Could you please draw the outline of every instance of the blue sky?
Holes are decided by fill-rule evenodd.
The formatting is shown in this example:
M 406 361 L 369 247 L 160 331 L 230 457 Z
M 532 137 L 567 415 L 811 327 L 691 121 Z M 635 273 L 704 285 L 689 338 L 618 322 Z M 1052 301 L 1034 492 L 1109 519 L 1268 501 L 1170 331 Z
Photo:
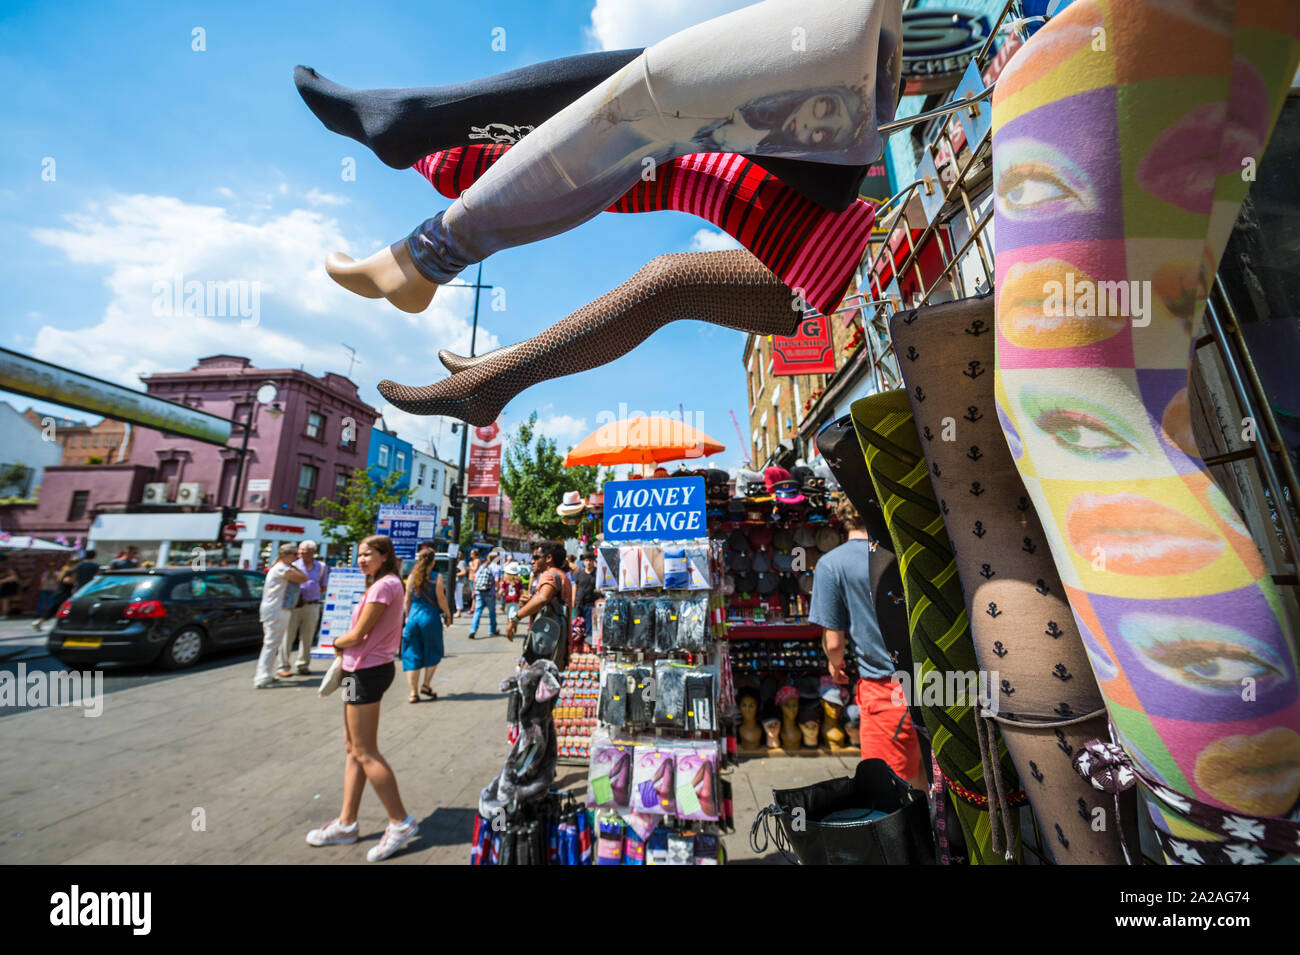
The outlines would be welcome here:
M 347 372 L 346 341 L 362 359 L 353 372 L 364 399 L 384 410 L 374 384 L 383 377 L 418 385 L 444 377 L 438 349 L 468 350 L 471 292 L 444 288 L 426 313 L 413 317 L 338 289 L 324 274 L 323 256 L 336 248 L 359 257 L 395 240 L 448 203 L 416 173 L 387 168 L 358 144 L 325 130 L 299 99 L 291 75 L 299 62 L 352 87 L 417 86 L 456 82 L 582 51 L 647 45 L 692 23 L 746 5 L 736 0 L 488 0 L 478 4 L 183 3 L 5 4 L 0 15 L 0 86 L 6 130 L 0 150 L 0 271 L 7 294 L 0 333 L 2 346 L 137 388 L 140 374 L 189 368 L 201 354 L 247 354 L 257 366 Z M 677 409 L 679 405 L 728 450 L 712 460 L 727 468 L 744 459 L 729 413 L 747 419 L 741 333 L 686 320 L 661 331 L 631 354 L 599 369 L 533 387 L 515 399 L 504 412 L 508 429 L 535 409 L 563 449 L 596 428 L 601 411 Z M 479 349 L 526 338 L 624 281 L 656 254 L 731 244 L 707 223 L 675 212 L 631 216 L 606 214 L 563 236 L 498 254 L 484 264 L 483 280 L 505 289 L 504 311 L 480 304 Z M 238 317 L 155 314 L 154 282 L 184 280 L 261 283 L 257 325 Z M 385 417 L 419 448 L 441 433 L 440 454 L 454 459 L 458 444 L 446 422 L 390 412 Z M 491 49 L 496 27 L 505 28 L 505 51 Z M 346 157 L 355 158 L 355 182 L 341 176 Z M 21 410 L 29 400 L 6 395 Z

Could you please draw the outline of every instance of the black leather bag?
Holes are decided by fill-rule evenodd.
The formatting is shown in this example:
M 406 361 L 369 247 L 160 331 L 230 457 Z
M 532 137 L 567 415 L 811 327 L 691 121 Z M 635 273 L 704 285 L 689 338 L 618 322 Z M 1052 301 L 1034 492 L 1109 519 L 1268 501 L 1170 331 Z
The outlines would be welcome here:
M 757 853 L 765 853 L 770 838 L 786 859 L 808 865 L 936 865 L 936 856 L 928 805 L 923 793 L 911 789 L 882 759 L 861 760 L 853 778 L 842 777 L 799 788 L 773 791 L 773 804 L 761 810 L 750 831 L 750 847 Z M 824 821 L 829 814 L 849 809 L 878 810 L 887 813 L 884 817 L 858 821 Z M 769 822 L 775 823 L 776 833 L 769 832 Z

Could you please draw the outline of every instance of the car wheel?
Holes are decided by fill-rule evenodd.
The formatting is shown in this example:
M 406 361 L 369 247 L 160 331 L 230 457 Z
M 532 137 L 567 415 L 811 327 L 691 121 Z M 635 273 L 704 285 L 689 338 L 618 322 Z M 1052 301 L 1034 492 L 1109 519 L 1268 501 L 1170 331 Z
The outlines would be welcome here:
M 203 651 L 203 633 L 196 628 L 190 627 L 178 631 L 166 645 L 160 657 L 161 666 L 166 669 L 178 669 L 190 666 L 197 662 Z

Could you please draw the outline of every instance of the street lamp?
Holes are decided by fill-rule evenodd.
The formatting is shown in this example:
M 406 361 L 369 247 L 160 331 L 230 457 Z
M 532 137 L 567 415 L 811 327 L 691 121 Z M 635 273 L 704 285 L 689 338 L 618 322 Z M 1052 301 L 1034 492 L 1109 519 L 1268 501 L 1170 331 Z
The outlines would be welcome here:
M 247 417 L 244 426 L 236 474 L 231 493 L 231 499 L 228 511 L 229 521 L 233 522 L 237 517 L 248 443 L 256 405 L 271 405 L 269 413 L 275 416 L 284 413 L 277 402 L 279 395 L 276 385 L 268 379 L 258 389 L 249 405 Z M 222 533 L 222 557 L 223 563 L 227 558 L 227 541 Z M 223 529 L 227 521 L 223 520 Z

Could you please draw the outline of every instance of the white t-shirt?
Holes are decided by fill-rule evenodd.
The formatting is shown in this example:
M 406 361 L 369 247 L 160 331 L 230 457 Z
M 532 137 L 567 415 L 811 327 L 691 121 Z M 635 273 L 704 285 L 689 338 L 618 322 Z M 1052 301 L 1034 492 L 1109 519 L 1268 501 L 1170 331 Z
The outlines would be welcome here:
M 290 583 L 286 575 L 292 569 L 292 565 L 277 561 L 268 571 L 265 578 L 263 593 L 260 608 L 262 614 L 277 612 L 283 609 L 283 603 Z

